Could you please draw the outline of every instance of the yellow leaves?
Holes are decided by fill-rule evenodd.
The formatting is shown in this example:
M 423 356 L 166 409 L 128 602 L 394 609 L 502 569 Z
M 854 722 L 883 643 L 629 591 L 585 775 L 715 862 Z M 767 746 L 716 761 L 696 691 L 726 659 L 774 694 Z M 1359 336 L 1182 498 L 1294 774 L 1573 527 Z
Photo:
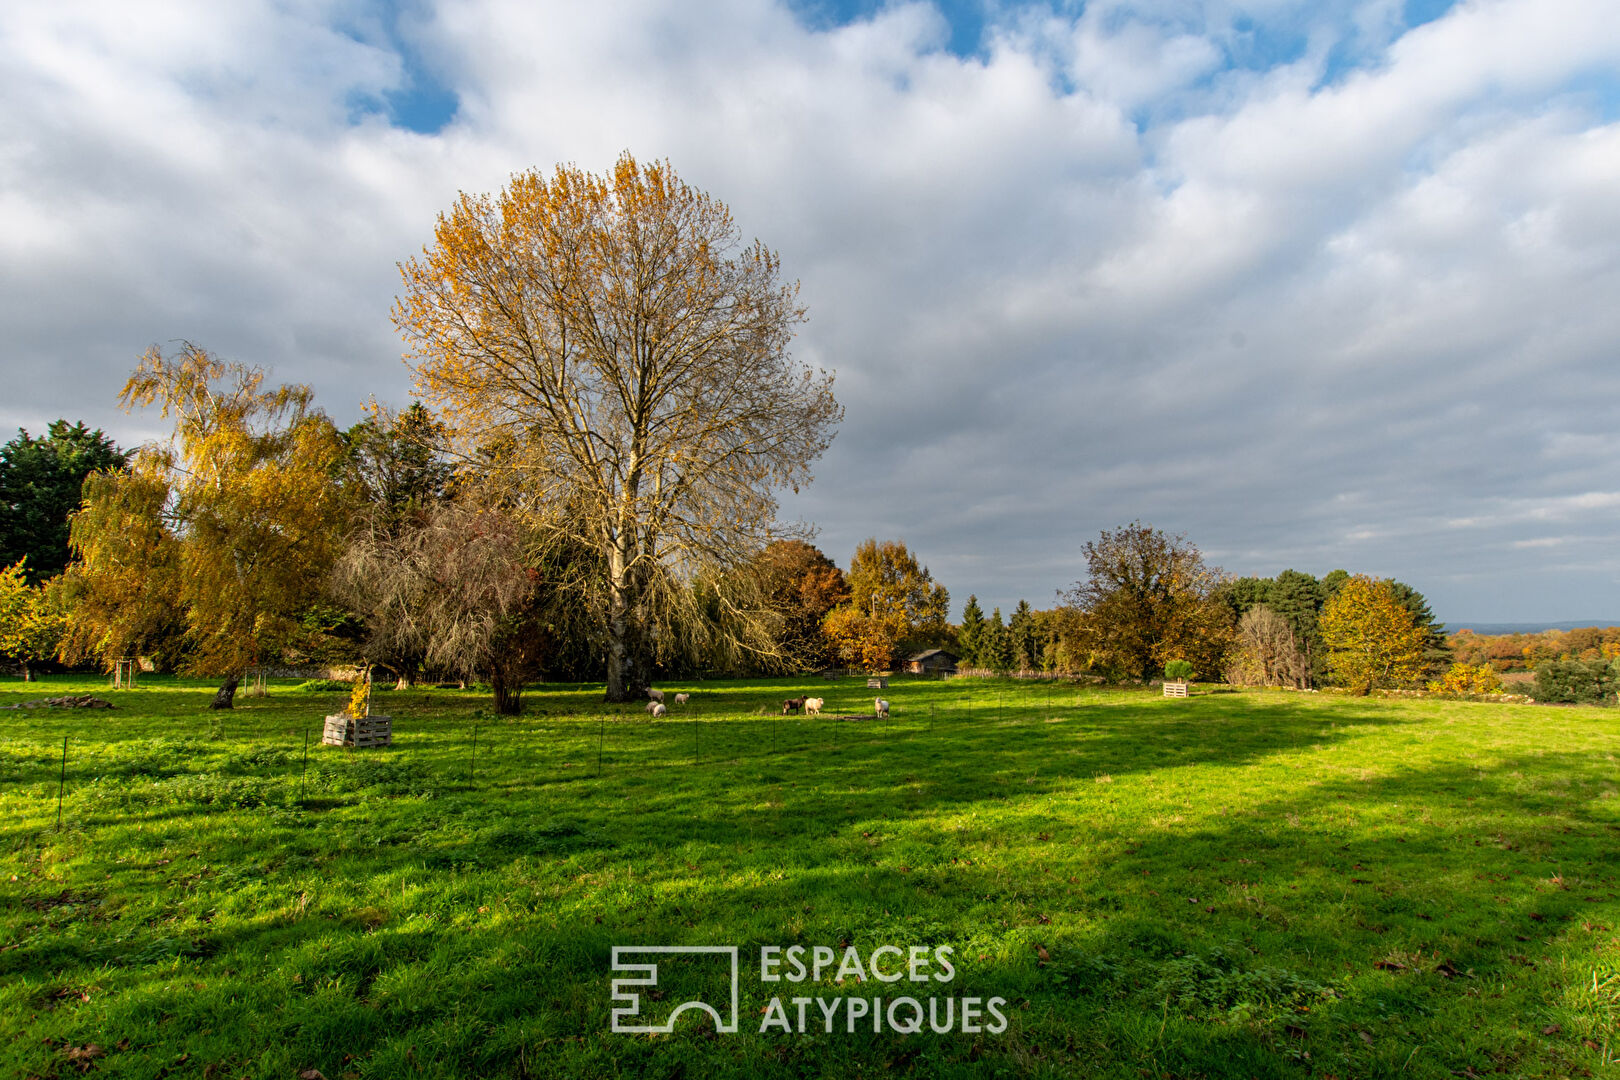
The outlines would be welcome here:
M 53 578 L 33 586 L 29 586 L 24 575 L 25 558 L 0 571 L 0 654 L 16 658 L 25 664 L 50 658 L 55 654 L 65 623 L 61 598 L 61 579 Z
M 25 559 L 21 559 L 10 566 L 0 570 L 0 654 L 14 655 L 20 646 L 36 603 L 33 590 L 27 583 L 24 575 Z
M 1443 679 L 1430 682 L 1427 687 L 1431 692 L 1462 695 L 1500 693 L 1504 687 L 1499 674 L 1487 663 L 1472 665 L 1457 661 Z
M 344 713 L 352 719 L 362 719 L 369 715 L 369 705 L 371 693 L 371 684 L 368 673 L 367 677 L 356 679 L 350 699 L 345 708 Z
M 1411 682 L 1421 675 L 1424 662 L 1424 635 L 1388 580 L 1356 575 L 1348 579 L 1323 608 L 1319 624 L 1321 636 L 1330 651 L 1329 667 L 1343 682 L 1357 692 L 1366 693 L 1369 689 Z
M 149 349 L 124 392 L 125 406 L 161 404 L 164 416 L 175 415 L 176 430 L 168 448 L 144 447 L 129 470 L 86 480 L 83 507 L 72 523 L 72 542 L 80 559 L 71 580 L 76 605 L 69 652 L 98 652 L 109 662 L 153 641 L 181 612 L 191 640 L 190 664 L 196 671 L 213 674 L 237 671 L 261 658 L 289 628 L 291 616 L 314 595 L 339 542 L 346 492 L 335 480 L 343 448 L 329 419 L 311 407 L 310 389 L 289 384 L 264 392 L 262 370 L 219 360 L 188 342 L 174 358 Z

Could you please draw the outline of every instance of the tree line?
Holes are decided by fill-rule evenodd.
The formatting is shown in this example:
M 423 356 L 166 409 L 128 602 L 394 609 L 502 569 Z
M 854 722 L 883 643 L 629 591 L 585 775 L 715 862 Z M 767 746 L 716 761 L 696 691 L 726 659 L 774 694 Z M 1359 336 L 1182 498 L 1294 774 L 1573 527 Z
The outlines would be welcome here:
M 1330 678 L 1359 690 L 1414 681 L 1443 669 L 1447 645 L 1420 595 L 1407 585 L 1343 573 L 1234 579 L 1205 563 L 1194 544 L 1138 522 L 1105 532 L 1082 548 L 1088 572 L 1041 612 L 1022 600 L 1004 621 L 969 597 L 961 624 L 949 622 L 950 593 L 900 540 L 868 539 L 842 568 L 812 544 L 810 530 L 777 520 L 776 491 L 803 486 L 843 417 L 828 374 L 791 356 L 792 329 L 807 317 L 773 250 L 743 237 L 724 204 L 684 183 L 666 161 L 642 164 L 626 153 L 605 176 L 566 166 L 519 174 L 495 195 L 464 194 L 439 217 L 421 254 L 400 263 L 401 289 L 392 312 L 420 400 L 401 410 L 371 402 L 361 422 L 340 430 L 303 384 L 272 385 L 261 369 L 225 360 L 194 344 L 142 355 L 119 397 L 125 409 L 154 409 L 173 426 L 167 438 L 129 451 L 66 421 L 8 444 L 0 474 L 0 651 L 22 662 L 113 663 L 141 655 L 166 669 L 219 679 L 214 707 L 229 708 L 242 684 L 281 664 L 367 663 L 407 685 L 428 677 L 487 682 L 499 712 L 518 711 L 524 686 L 540 677 L 603 680 L 608 701 L 636 700 L 656 678 L 696 672 L 777 673 L 832 665 L 886 671 L 919 651 L 950 649 L 968 666 L 1146 680 L 1178 660 L 1208 679 L 1308 687 Z
M 97 432 L 60 420 L 38 441 L 24 433 L 0 450 L 0 542 L 19 557 L 0 577 L 0 650 L 26 664 L 57 659 L 105 664 L 138 654 L 169 670 L 221 676 L 218 704 L 226 706 L 250 673 L 278 665 L 367 663 L 404 685 L 438 677 L 487 682 L 499 711 L 520 709 L 522 686 L 537 679 L 600 680 L 609 668 L 606 605 L 587 600 L 604 575 L 602 552 L 538 536 L 510 494 L 491 487 L 489 473 L 455 460 L 444 421 L 419 402 L 399 411 L 372 404 L 362 421 L 340 431 L 301 387 L 266 388 L 264 374 L 187 346 L 175 357 L 149 351 L 126 387 L 125 401 L 158 403 L 175 421 L 170 441 L 126 453 Z M 1082 548 L 1088 572 L 1044 611 L 1021 599 L 1007 619 L 969 595 L 959 623 L 949 621 L 950 592 L 901 540 L 867 539 L 855 549 L 846 570 L 802 537 L 765 542 L 722 574 L 696 572 L 677 583 L 682 597 L 656 626 L 649 669 L 659 677 L 708 673 L 772 674 L 834 666 L 883 672 L 919 651 L 946 649 L 966 668 L 1144 680 L 1183 660 L 1203 679 L 1304 689 L 1336 681 L 1356 689 L 1413 684 L 1443 672 L 1453 656 L 1422 596 L 1408 585 L 1335 571 L 1320 579 L 1292 569 L 1271 578 L 1233 578 L 1206 564 L 1194 543 L 1138 522 L 1105 532 Z

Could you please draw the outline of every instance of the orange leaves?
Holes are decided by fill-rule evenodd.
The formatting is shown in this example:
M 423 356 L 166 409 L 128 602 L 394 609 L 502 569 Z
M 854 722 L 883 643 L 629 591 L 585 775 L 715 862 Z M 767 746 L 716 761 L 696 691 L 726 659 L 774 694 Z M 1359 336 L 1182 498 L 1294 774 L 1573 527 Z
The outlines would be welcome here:
M 823 623 L 823 632 L 835 650 L 841 661 L 850 666 L 873 672 L 887 670 L 892 666 L 896 649 L 908 626 L 900 615 L 892 613 L 873 614 L 858 606 L 851 604 L 837 608 L 828 614 Z

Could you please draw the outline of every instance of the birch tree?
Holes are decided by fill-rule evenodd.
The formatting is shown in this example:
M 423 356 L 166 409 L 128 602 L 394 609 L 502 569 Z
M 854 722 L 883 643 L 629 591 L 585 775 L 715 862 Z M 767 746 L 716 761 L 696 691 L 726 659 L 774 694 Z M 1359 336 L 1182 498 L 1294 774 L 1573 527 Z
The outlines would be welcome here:
M 151 640 L 169 613 L 178 613 L 184 624 L 183 671 L 222 679 L 210 708 L 230 709 L 243 674 L 273 658 L 300 634 L 298 614 L 319 599 L 344 526 L 347 494 L 337 480 L 343 450 L 332 422 L 313 406 L 310 388 L 298 384 L 265 389 L 263 370 L 221 360 L 189 342 L 172 358 L 154 347 L 145 354 L 120 395 L 126 409 L 154 405 L 176 426 L 169 440 L 141 446 L 126 469 L 92 474 L 85 482 L 83 506 L 71 523 L 71 542 L 78 560 L 70 567 L 67 586 L 74 603 L 64 657 L 96 656 L 109 666 Z

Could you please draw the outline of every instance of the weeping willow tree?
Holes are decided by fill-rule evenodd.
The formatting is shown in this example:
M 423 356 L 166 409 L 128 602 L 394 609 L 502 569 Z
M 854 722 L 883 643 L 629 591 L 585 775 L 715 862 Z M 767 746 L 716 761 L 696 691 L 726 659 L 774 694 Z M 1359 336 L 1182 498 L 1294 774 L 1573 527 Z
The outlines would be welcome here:
M 301 384 L 265 389 L 263 370 L 223 361 L 189 342 L 172 358 L 153 348 L 145 354 L 120 395 L 126 409 L 156 405 L 175 426 L 170 439 L 141 446 L 124 469 L 90 475 L 83 488 L 83 505 L 70 524 L 75 559 L 66 584 L 73 610 L 63 648 L 65 658 L 99 657 L 109 668 L 178 623 L 184 638 L 182 671 L 223 680 L 210 708 L 230 708 L 245 671 L 263 664 L 303 633 L 298 616 L 318 600 L 345 524 L 348 493 L 336 479 L 343 452 L 334 426 L 312 403 L 312 391 Z
M 843 412 L 832 395 L 832 377 L 795 361 L 788 351 L 793 326 L 804 318 L 795 285 L 782 282 L 777 256 L 757 241 L 746 247 L 725 205 L 682 182 L 667 164 L 640 165 L 627 153 L 606 177 L 563 165 L 549 178 L 536 171 L 518 175 L 496 196 L 463 195 L 438 221 L 431 246 L 401 266 L 404 287 L 393 317 L 409 346 L 419 392 L 440 410 L 469 464 L 499 479 L 533 532 L 537 562 L 574 549 L 590 552 L 600 573 L 568 585 L 578 605 L 600 621 L 610 702 L 641 696 L 658 654 L 688 647 L 679 636 L 705 624 L 744 651 L 765 617 L 734 573 L 775 537 L 776 489 L 808 483 L 810 465 L 825 449 Z M 712 591 L 691 587 L 701 581 L 721 583 Z M 706 606 L 710 619 L 688 618 Z
M 362 617 L 368 632 L 367 656 L 417 655 L 429 670 L 489 682 L 497 713 L 519 713 L 524 683 L 554 672 L 600 674 L 607 644 L 600 554 L 584 546 L 559 543 L 557 531 L 534 527 L 533 517 L 485 485 L 461 484 L 456 497 L 422 509 L 410 522 L 389 530 L 354 529 L 331 577 L 335 594 Z M 653 610 L 645 622 L 653 649 L 648 662 L 667 670 L 743 670 L 779 653 L 780 616 L 763 601 L 757 574 L 733 572 L 684 581 L 660 574 L 649 593 Z

